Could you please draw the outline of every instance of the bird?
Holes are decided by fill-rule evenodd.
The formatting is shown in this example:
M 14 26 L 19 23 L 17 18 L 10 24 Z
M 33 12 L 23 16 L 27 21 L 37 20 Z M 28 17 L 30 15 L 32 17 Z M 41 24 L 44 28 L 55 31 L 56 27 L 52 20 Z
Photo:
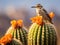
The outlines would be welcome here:
M 45 22 L 49 22 L 53 24 L 52 21 L 52 20 L 49 15 L 47 11 L 45 10 L 41 4 L 36 4 L 36 6 L 32 6 L 31 8 L 35 8 L 36 9 L 36 13 L 39 17 L 39 15 L 43 17 L 44 21 Z

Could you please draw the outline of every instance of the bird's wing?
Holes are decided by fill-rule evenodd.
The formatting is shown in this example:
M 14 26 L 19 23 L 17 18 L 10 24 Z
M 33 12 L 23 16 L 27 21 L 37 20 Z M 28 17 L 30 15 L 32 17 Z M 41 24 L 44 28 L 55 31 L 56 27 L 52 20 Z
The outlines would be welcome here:
M 42 9 L 43 13 L 46 14 L 47 17 L 51 20 L 51 19 L 47 11 L 43 8 Z
M 41 10 L 41 11 L 43 15 L 43 17 L 49 21 L 49 22 L 53 24 L 51 19 L 47 12 L 43 7 Z

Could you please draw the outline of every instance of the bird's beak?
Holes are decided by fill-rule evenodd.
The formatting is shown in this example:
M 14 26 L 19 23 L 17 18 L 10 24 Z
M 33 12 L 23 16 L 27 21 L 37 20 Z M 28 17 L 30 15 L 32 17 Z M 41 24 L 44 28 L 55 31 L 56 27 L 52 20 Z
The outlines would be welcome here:
M 31 8 L 36 8 L 36 6 L 32 6 Z

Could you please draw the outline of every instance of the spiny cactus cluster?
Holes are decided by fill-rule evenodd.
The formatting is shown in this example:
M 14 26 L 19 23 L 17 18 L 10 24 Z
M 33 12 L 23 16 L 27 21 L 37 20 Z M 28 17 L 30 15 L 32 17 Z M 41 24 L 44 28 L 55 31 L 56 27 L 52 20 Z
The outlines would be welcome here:
M 53 25 L 51 23 L 43 23 L 42 20 L 40 20 L 41 18 L 40 16 L 36 16 L 39 17 L 39 18 L 34 17 L 32 19 L 33 24 L 31 26 L 29 30 L 29 33 L 28 33 L 28 45 L 56 45 L 56 41 L 57 41 L 56 33 L 54 28 Z M 39 21 L 41 22 L 39 23 Z M 34 20 L 36 20 L 34 21 Z M 35 19 L 34 19 L 35 18 Z
M 11 24 L 11 26 L 6 33 L 7 35 L 8 33 L 12 34 L 13 38 L 15 38 L 19 40 L 24 44 L 22 45 L 27 45 L 27 32 L 23 27 L 23 26 L 22 22 L 23 24 L 22 20 L 16 20 L 18 21 L 15 20 L 11 21 L 12 26 Z
M 37 14 L 38 15 L 30 19 L 32 20 L 32 25 L 30 26 L 30 28 L 29 28 L 29 32 L 27 32 L 27 30 L 24 28 L 24 26 L 23 26 L 23 21 L 22 20 L 13 20 L 13 21 L 11 21 L 11 25 L 4 36 L 0 39 L 0 45 L 57 45 L 57 35 L 56 35 L 55 29 L 52 23 L 51 20 L 53 18 L 54 14 L 53 13 L 50 13 L 50 17 L 49 16 L 47 16 L 46 10 L 45 13 L 44 12 L 40 12 L 39 14 Z M 38 5 L 39 11 L 42 7 L 40 7 Z M 41 10 L 41 11 L 44 11 L 44 10 Z M 43 15 L 43 13 L 45 14 Z M 42 13 L 40 14 L 40 13 Z M 41 14 L 42 14 L 42 15 Z M 45 16 L 44 16 L 45 15 Z M 47 18 L 46 18 L 47 17 Z

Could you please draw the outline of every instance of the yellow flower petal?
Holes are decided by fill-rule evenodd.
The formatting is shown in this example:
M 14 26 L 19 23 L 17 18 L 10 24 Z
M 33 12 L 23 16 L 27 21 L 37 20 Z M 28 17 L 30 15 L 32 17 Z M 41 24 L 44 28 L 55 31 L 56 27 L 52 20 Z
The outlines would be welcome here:
M 33 23 L 36 23 L 40 25 L 42 24 L 42 16 L 38 16 L 31 18 L 31 19 Z
M 6 44 L 10 42 L 12 39 L 12 35 L 10 34 L 8 34 L 4 36 L 0 39 L 0 43 Z
M 17 22 L 18 26 L 22 27 L 23 25 L 23 20 L 18 20 Z
M 12 27 L 14 27 L 14 29 L 17 25 L 17 24 L 16 20 L 12 20 L 11 23 Z
M 49 15 L 51 19 L 55 16 L 54 12 L 50 12 Z

